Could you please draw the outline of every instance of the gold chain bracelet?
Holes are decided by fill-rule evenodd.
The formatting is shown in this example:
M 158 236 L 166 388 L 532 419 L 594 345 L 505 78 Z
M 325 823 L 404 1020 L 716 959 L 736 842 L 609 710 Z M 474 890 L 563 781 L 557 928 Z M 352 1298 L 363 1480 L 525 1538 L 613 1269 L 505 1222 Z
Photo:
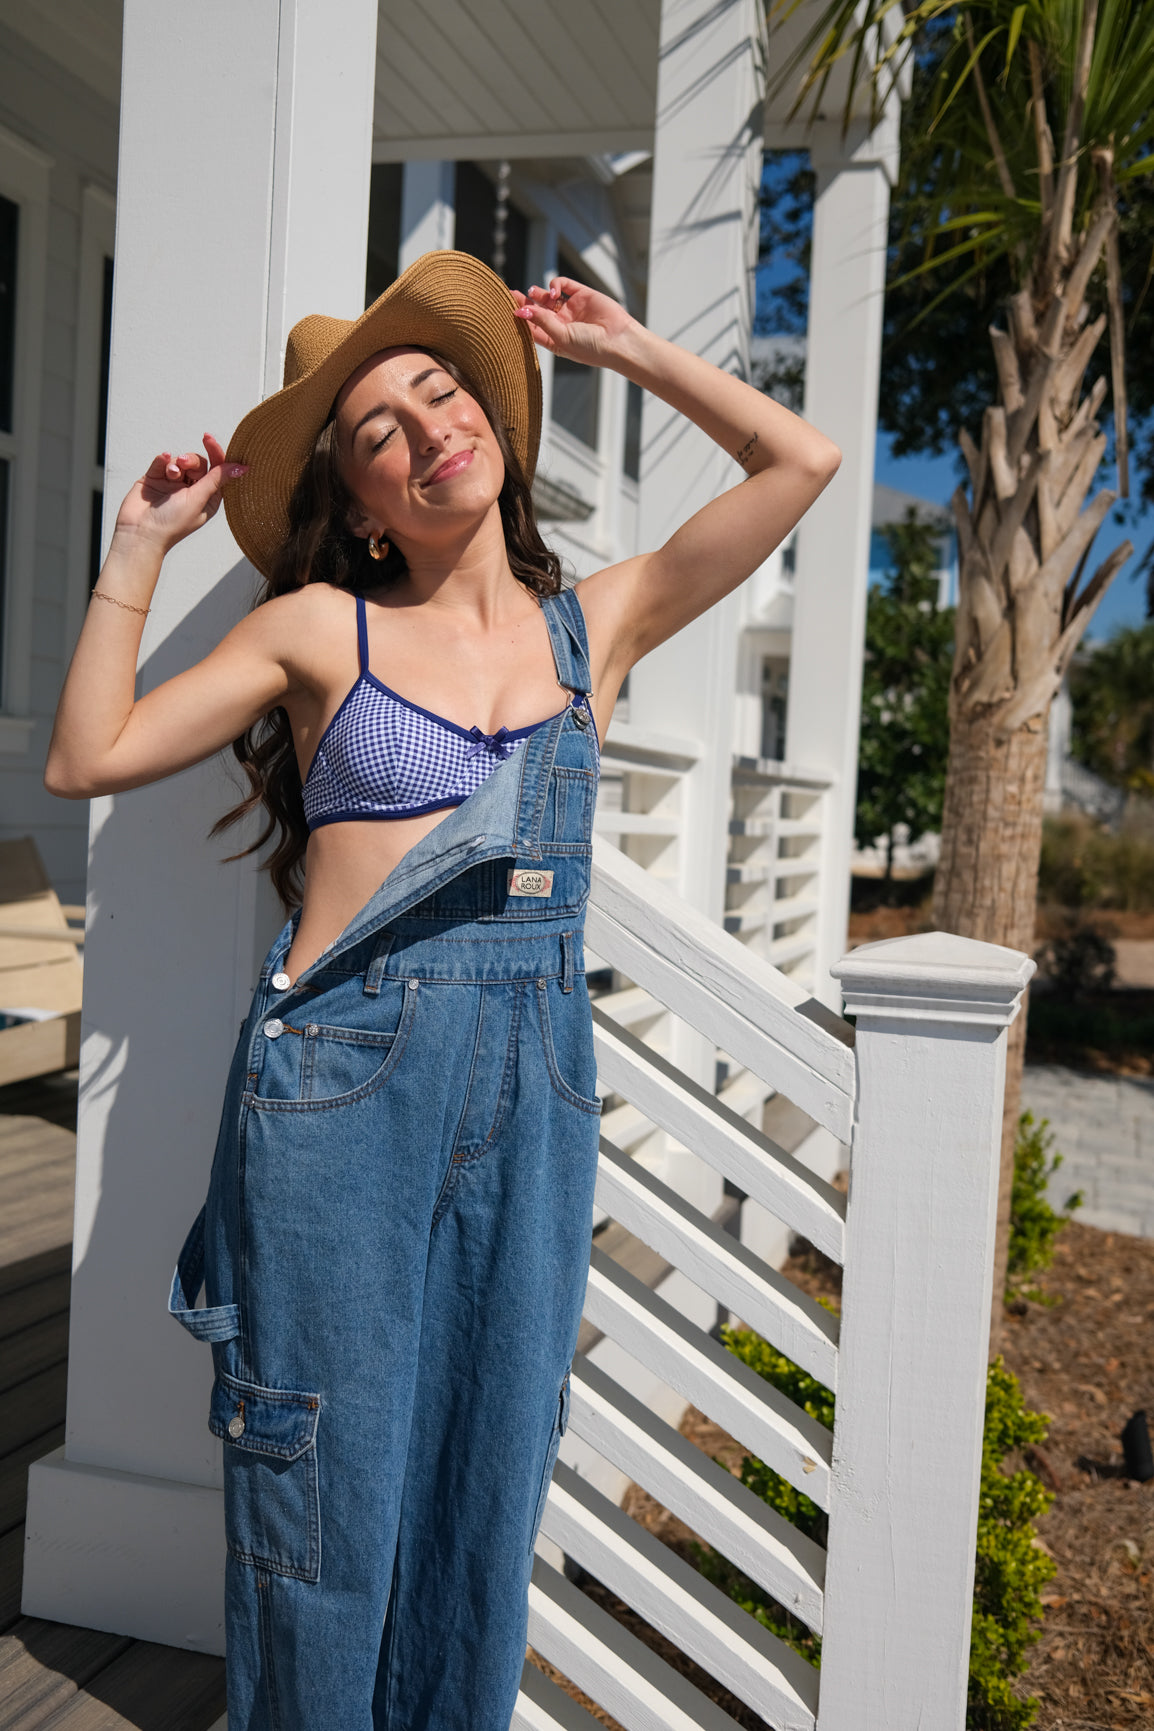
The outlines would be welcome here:
M 95 589 L 91 591 L 90 599 L 98 599 L 108 602 L 121 608 L 142 615 L 146 615 L 150 612 L 150 608 L 143 608 L 127 603 L 101 591 Z

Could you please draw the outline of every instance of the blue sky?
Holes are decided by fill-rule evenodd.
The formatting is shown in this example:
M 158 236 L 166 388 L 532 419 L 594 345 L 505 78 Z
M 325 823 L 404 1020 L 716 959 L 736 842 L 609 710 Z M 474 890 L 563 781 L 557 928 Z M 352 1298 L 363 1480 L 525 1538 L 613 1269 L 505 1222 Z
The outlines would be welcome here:
M 1087 641 L 1101 640 L 1120 626 L 1141 624 L 1145 617 L 1145 581 L 1136 571 L 1154 538 L 1154 510 L 1142 515 L 1129 504 L 1110 512 L 1095 541 L 1087 567 L 1091 573 L 1111 549 L 1128 536 L 1137 550 L 1111 584 L 1087 631 Z M 909 456 L 896 460 L 891 453 L 892 436 L 879 431 L 874 479 L 945 507 L 964 472 L 960 457 Z M 767 332 L 804 332 L 804 318 L 776 297 L 775 291 L 800 276 L 798 264 L 788 256 L 764 257 L 757 268 L 755 328 Z M 804 153 L 768 154 L 763 175 L 763 189 L 786 185 L 790 172 L 804 161 Z M 1115 475 L 1105 464 L 1096 478 L 1090 499 L 1100 487 L 1114 485 Z M 763 245 L 769 245 L 769 232 L 763 215 Z

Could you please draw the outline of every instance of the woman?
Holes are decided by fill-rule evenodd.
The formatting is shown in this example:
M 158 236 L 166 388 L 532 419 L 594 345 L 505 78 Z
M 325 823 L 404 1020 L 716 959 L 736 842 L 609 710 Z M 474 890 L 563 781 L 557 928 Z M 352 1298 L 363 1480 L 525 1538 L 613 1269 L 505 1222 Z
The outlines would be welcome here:
M 160 454 L 125 500 L 62 696 L 45 779 L 52 792 L 79 798 L 141 786 L 233 745 L 270 817 L 273 880 L 290 905 L 304 859 L 304 899 L 271 949 L 232 1065 L 208 1199 L 180 1256 L 169 1308 L 215 1355 L 210 1426 L 225 1444 L 229 1730 L 507 1731 L 523 1657 L 530 1558 L 564 1419 L 587 1263 L 599 1109 L 581 945 L 600 739 L 629 667 L 746 578 L 784 538 L 835 472 L 840 454 L 822 435 L 747 385 L 649 333 L 611 299 L 565 277 L 514 296 L 477 260 L 442 252 L 423 257 L 356 322 L 306 318 L 290 336 L 285 388 L 245 417 L 226 453 L 207 435 L 204 456 Z M 694 515 L 663 547 L 600 571 L 569 592 L 533 524 L 529 492 L 541 422 L 535 343 L 569 359 L 616 370 L 679 410 L 737 458 L 748 479 Z M 133 701 L 141 625 L 168 549 L 212 517 L 222 498 L 237 542 L 270 581 L 265 600 L 198 665 Z

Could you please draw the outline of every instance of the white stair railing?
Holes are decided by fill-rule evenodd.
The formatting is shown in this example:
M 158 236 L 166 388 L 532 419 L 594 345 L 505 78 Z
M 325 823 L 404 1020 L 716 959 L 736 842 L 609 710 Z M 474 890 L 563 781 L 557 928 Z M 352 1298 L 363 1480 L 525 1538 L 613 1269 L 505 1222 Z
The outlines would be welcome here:
M 592 950 L 852 1146 L 850 1199 L 833 1189 L 597 1006 L 595 1032 L 602 1085 L 844 1266 L 843 1325 L 608 1138 L 603 1141 L 597 1198 L 605 1214 L 660 1255 L 694 1291 L 757 1330 L 838 1394 L 833 1435 L 723 1348 L 704 1325 L 601 1252 L 592 1254 L 585 1318 L 599 1338 L 574 1364 L 569 1432 L 546 1505 L 531 1597 L 530 1643 L 551 1664 L 629 1731 L 732 1731 L 733 1718 L 606 1613 L 546 1559 L 555 1546 L 778 1731 L 961 1731 L 964 1715 L 1005 1036 L 1033 964 L 1014 952 L 936 934 L 863 947 L 838 968 L 858 1031 L 810 1000 L 804 989 L 682 903 L 642 868 L 599 841 L 588 925 Z M 638 1484 L 823 1639 L 821 1674 L 606 1497 L 591 1462 Z M 798 1532 L 652 1410 L 650 1386 L 693 1404 L 829 1514 L 829 1551 Z M 528 1667 L 513 1726 L 589 1731 L 592 1721 L 554 1684 Z

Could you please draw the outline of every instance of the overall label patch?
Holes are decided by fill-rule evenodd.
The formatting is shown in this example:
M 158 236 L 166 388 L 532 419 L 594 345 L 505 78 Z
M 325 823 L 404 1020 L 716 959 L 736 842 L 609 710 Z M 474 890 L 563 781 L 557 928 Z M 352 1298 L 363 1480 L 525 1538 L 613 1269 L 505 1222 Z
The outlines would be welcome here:
M 553 870 L 513 869 L 508 872 L 507 893 L 511 896 L 534 897 L 549 897 L 552 892 L 554 874 Z

